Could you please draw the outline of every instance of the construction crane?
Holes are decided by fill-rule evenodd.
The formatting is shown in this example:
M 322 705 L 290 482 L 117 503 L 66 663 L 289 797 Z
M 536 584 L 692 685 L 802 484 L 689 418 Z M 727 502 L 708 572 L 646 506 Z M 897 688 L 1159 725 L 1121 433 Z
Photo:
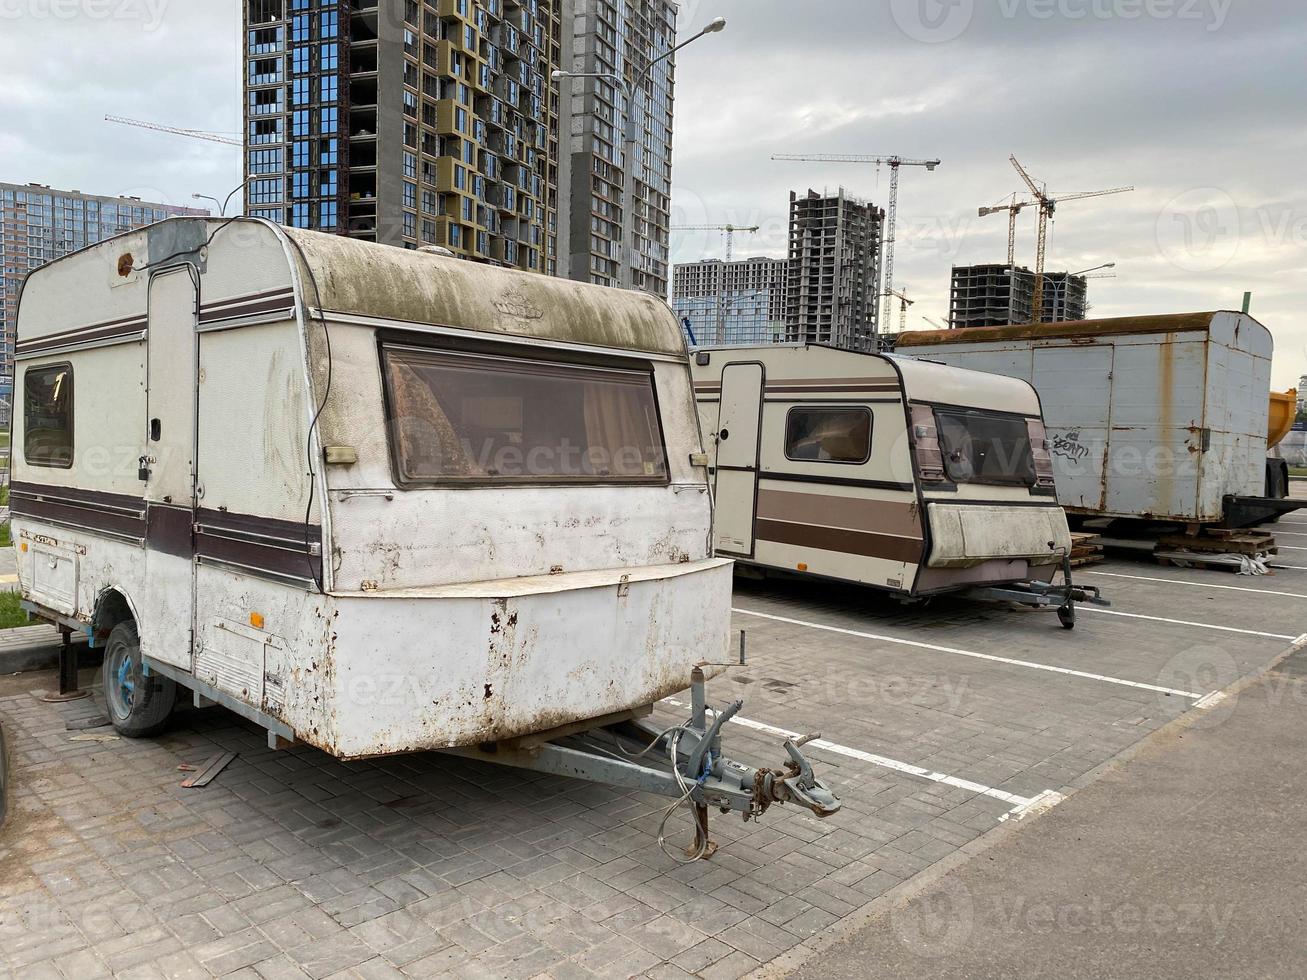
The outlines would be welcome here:
M 1121 187 L 1098 191 L 1063 194 L 1049 194 L 1046 185 L 1040 186 L 1031 177 L 1014 155 L 1010 155 L 1010 161 L 1030 191 L 1039 207 L 1034 293 L 1032 301 L 1032 322 L 1038 323 L 1042 319 L 1043 311 L 1044 276 L 1046 253 L 1048 223 L 1059 202 L 1105 196 L 1134 190 L 1133 186 Z
M 112 115 L 105 115 L 105 121 L 160 132 L 213 142 L 225 145 L 240 147 L 244 145 L 240 139 L 216 133 L 174 127 Z
M 735 233 L 740 232 L 755 234 L 760 230 L 760 226 L 736 226 L 731 224 L 719 225 L 703 224 L 705 225 L 678 225 L 670 227 L 672 231 L 719 231 L 724 233 L 726 238 L 726 261 L 731 262 L 733 257 L 734 237 Z
M 978 209 L 979 216 L 983 217 L 992 214 L 1006 211 L 1009 216 L 1007 263 L 1010 268 L 1015 266 L 1015 246 L 1017 217 L 1024 208 L 1036 205 L 1037 201 L 1030 200 L 1018 201 L 1018 195 L 1014 192 L 1009 203 L 988 207 L 982 207 Z
M 778 161 L 828 162 L 835 163 L 872 163 L 878 168 L 887 164 L 891 172 L 889 199 L 886 215 L 886 229 L 881 241 L 882 273 L 884 288 L 883 294 L 885 301 L 883 319 L 888 323 L 892 310 L 894 279 L 894 258 L 896 233 L 899 174 L 901 166 L 923 166 L 929 173 L 941 164 L 939 159 L 912 159 L 904 157 L 848 154 L 776 154 L 771 159 Z
M 908 297 L 904 291 L 889 289 L 886 293 L 887 297 L 893 298 L 897 297 L 900 301 L 899 333 L 905 332 L 906 326 L 907 308 L 915 302 Z

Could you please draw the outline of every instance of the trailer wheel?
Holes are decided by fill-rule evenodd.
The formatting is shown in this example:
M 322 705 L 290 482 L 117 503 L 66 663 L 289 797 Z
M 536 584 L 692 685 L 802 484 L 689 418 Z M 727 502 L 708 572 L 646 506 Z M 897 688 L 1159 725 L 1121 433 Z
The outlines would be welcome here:
M 1076 622 L 1074 605 L 1067 605 L 1058 607 L 1057 614 L 1059 621 L 1064 629 L 1071 630 L 1075 628 Z
M 113 627 L 106 645 L 103 666 L 103 685 L 106 703 L 113 726 L 119 734 L 132 738 L 149 737 L 159 733 L 165 726 L 176 702 L 176 685 L 173 680 L 155 673 L 146 676 L 143 670 L 138 632 L 135 622 L 125 621 Z

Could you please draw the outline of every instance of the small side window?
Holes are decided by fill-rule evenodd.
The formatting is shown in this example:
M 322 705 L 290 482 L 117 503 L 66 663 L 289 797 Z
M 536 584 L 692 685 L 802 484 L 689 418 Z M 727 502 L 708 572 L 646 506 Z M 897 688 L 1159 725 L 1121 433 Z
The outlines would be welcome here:
M 872 414 L 868 408 L 819 408 L 795 407 L 788 412 L 786 423 L 785 456 L 791 460 L 857 464 L 864 463 L 871 457 Z
M 73 461 L 73 370 L 70 363 L 26 369 L 24 376 L 24 457 L 28 464 L 48 467 L 71 468 Z

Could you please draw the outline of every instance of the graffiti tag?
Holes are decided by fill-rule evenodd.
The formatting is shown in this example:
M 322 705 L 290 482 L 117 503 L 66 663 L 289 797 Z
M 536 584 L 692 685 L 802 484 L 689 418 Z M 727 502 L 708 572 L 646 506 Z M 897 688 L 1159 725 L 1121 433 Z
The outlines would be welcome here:
M 1090 448 L 1080 443 L 1080 431 L 1071 431 L 1055 436 L 1052 443 L 1052 453 L 1072 461 L 1082 460 L 1090 455 Z

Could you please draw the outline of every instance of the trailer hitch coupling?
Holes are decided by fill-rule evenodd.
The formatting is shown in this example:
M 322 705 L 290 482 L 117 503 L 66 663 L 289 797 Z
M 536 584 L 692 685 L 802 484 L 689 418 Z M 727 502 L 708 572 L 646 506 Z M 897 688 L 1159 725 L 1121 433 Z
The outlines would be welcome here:
M 795 803 L 822 817 L 838 812 L 842 804 L 817 777 L 800 747 L 820 737 L 818 732 L 799 738 L 787 738 L 783 746 L 789 758 L 780 770 L 755 767 L 723 757 L 721 749 L 721 729 L 743 708 L 743 701 L 736 700 L 717 712 L 709 723 L 703 672 L 697 668 L 692 676 L 691 717 L 677 740 L 676 759 L 679 776 L 689 785 L 693 784 L 689 797 L 697 807 L 717 806 L 722 812 L 739 811 L 746 820 L 762 815 L 774 803 Z

